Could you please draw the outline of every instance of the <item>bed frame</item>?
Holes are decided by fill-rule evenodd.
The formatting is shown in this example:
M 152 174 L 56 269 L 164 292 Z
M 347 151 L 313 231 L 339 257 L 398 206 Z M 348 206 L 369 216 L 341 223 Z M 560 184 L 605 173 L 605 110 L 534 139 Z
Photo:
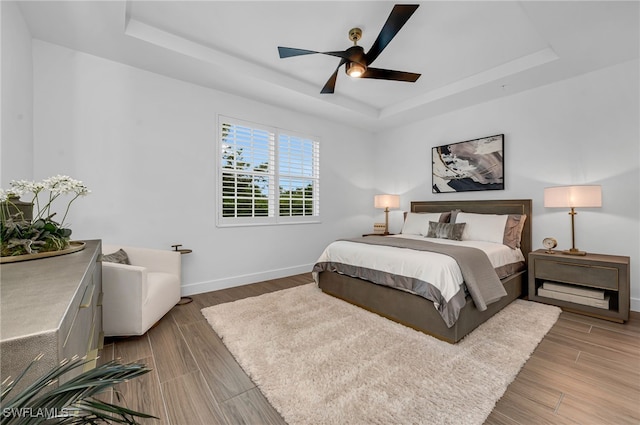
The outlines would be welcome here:
M 502 280 L 508 295 L 491 304 L 485 311 L 478 311 L 469 296 L 457 322 L 450 328 L 448 328 L 430 300 L 403 291 L 333 272 L 320 272 L 319 277 L 319 287 L 326 293 L 390 319 L 448 342 L 455 343 L 514 300 L 526 294 L 527 282 L 527 274 L 526 269 Z M 526 260 L 531 249 L 531 223 L 532 203 L 530 199 L 512 200 L 450 201 L 419 201 L 411 202 L 411 211 L 421 213 L 452 211 L 458 209 L 464 212 L 496 214 L 527 214 L 527 219 L 523 230 L 521 248 Z

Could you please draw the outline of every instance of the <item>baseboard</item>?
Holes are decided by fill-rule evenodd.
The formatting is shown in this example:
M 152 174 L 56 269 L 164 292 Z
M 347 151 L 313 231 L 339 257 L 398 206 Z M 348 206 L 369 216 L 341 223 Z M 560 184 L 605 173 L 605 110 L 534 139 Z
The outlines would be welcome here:
M 640 299 L 638 298 L 631 298 L 630 303 L 630 309 L 631 311 L 640 312 Z
M 245 275 L 235 276 L 203 282 L 188 284 L 181 286 L 181 292 L 182 296 L 187 296 L 239 286 L 274 279 L 305 273 L 310 273 L 314 264 L 307 264 L 298 266 Z

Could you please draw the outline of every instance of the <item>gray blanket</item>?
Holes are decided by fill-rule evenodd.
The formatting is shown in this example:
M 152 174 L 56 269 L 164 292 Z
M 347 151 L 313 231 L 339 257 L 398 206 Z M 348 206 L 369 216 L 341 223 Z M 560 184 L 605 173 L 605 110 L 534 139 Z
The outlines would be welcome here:
M 506 292 L 498 276 L 486 254 L 481 249 L 434 243 L 429 241 L 378 236 L 369 236 L 364 238 L 342 239 L 346 241 L 374 245 L 380 245 L 440 253 L 454 258 L 458 264 L 468 290 L 478 310 L 482 311 L 486 310 L 487 306 L 505 296 Z M 436 307 L 449 327 L 457 320 L 459 311 L 464 305 L 464 290 L 460 291 L 453 299 L 446 303 L 434 286 L 427 282 L 419 282 L 400 276 L 387 276 L 373 270 L 355 270 L 354 266 L 332 263 L 319 263 L 314 266 L 314 272 L 328 270 L 340 272 L 352 276 L 364 278 L 377 283 L 409 290 L 433 301 Z

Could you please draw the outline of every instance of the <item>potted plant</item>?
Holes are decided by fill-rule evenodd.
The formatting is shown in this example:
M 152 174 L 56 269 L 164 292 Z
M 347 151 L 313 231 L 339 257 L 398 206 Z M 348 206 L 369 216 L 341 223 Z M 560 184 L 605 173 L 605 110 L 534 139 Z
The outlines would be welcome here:
M 59 385 L 59 378 L 66 373 L 87 363 L 86 359 L 77 358 L 63 362 L 20 391 L 13 391 L 25 374 L 43 355 L 39 355 L 14 381 L 5 380 L 1 385 L 0 403 L 2 407 L 0 425 L 71 425 L 113 423 L 138 424 L 137 418 L 158 418 L 153 416 L 100 400 L 98 396 L 114 386 L 147 373 L 151 370 L 143 364 L 136 363 L 124 364 L 113 361 L 103 364 L 85 372 Z M 120 394 L 115 390 L 115 395 L 120 401 Z

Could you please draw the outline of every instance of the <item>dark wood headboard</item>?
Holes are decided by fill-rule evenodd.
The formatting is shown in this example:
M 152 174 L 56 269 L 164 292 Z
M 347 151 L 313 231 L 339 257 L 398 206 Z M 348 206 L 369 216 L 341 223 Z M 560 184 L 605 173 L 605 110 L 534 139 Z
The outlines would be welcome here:
M 411 201 L 411 212 L 423 213 L 434 212 L 445 212 L 458 209 L 464 212 L 474 213 L 495 214 L 525 214 L 527 216 L 523 230 L 521 245 L 521 250 L 527 260 L 528 254 L 532 249 L 532 199 L 515 199 L 513 200 L 469 200 L 447 201 Z

